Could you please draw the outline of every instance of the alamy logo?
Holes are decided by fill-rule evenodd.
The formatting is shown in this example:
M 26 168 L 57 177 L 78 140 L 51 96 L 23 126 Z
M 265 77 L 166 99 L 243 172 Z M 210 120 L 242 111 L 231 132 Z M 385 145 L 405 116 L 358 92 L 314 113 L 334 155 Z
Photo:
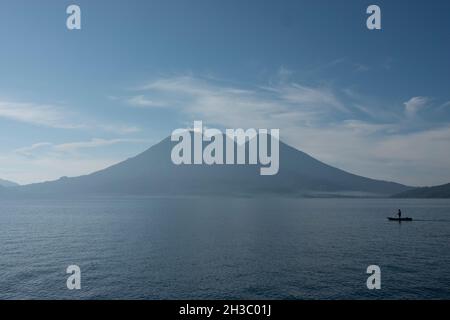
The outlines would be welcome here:
M 66 21 L 66 23 L 67 29 L 72 30 L 80 30 L 81 28 L 81 10 L 79 6 L 77 5 L 71 5 L 67 7 L 66 12 L 69 15 Z
M 366 282 L 367 287 L 370 291 L 375 289 L 377 290 L 381 289 L 381 270 L 379 266 L 377 265 L 369 265 L 367 269 L 367 274 L 370 274 Z
M 70 274 L 66 282 L 66 285 L 69 290 L 80 290 L 81 288 L 81 270 L 79 266 L 75 265 L 71 265 L 67 267 L 66 272 L 68 274 Z
M 367 14 L 371 15 L 367 18 L 366 25 L 369 30 L 381 30 L 381 10 L 379 6 L 375 5 L 371 5 L 366 9 Z
M 172 162 L 177 165 L 188 164 L 226 165 L 241 164 L 254 164 L 261 164 L 260 175 L 274 175 L 278 173 L 279 169 L 279 129 L 271 129 L 270 132 L 266 129 L 246 129 L 226 129 L 224 135 L 220 130 L 211 128 L 203 128 L 202 121 L 194 121 L 194 130 L 178 129 L 173 132 L 170 140 L 180 142 L 174 146 L 171 153 Z M 269 138 L 270 140 L 270 155 L 269 152 Z M 204 148 L 204 142 L 208 143 Z

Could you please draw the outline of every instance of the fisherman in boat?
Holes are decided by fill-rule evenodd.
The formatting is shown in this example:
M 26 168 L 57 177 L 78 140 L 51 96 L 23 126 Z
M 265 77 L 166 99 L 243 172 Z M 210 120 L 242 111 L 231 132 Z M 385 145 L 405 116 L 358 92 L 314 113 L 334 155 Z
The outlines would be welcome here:
M 402 213 L 400 209 L 398 209 L 397 216 L 392 217 L 388 217 L 388 220 L 392 221 L 396 221 L 400 222 L 405 221 L 413 221 L 413 218 L 407 217 L 402 217 Z

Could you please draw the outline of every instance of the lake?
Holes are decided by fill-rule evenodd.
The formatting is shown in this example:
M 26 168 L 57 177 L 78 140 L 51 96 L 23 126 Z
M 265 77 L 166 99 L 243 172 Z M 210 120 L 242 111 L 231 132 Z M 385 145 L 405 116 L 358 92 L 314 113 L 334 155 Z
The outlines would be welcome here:
M 6 299 L 437 299 L 450 298 L 450 200 L 348 199 L 227 198 L 110 198 L 80 200 L 56 200 L 0 201 L 0 299 Z M 80 265 L 82 289 L 69 291 L 66 286 L 68 265 Z M 368 265 L 378 265 L 381 269 L 381 290 L 368 290 L 366 285 Z M 400 207 L 404 216 L 411 216 L 418 221 L 400 223 L 387 221 L 386 217 L 395 213 Z

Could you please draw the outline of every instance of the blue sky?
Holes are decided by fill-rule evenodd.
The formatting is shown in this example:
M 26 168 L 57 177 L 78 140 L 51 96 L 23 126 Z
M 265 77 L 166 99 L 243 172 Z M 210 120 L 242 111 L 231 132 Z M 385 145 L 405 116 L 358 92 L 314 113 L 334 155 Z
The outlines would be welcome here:
M 2 1 L 0 11 L 0 178 L 27 183 L 89 173 L 137 154 L 170 134 L 176 128 L 192 126 L 193 120 L 202 120 L 208 127 L 229 128 L 279 128 L 282 140 L 327 163 L 358 174 L 416 185 L 426 185 L 450 182 L 450 21 L 450 2 L 446 1 L 230 1 L 166 1 L 120 0 L 72 1 L 57 0 L 39 1 Z M 66 7 L 71 4 L 80 5 L 82 13 L 82 30 L 70 31 L 66 28 Z M 382 30 L 369 31 L 366 27 L 366 8 L 371 4 L 379 5 L 382 12 Z

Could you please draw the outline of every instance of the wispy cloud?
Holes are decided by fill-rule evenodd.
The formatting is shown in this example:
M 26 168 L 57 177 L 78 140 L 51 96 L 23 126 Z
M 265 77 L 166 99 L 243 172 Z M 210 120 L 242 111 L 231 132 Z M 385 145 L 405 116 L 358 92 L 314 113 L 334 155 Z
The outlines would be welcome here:
M 71 117 L 67 111 L 55 106 L 49 105 L 42 105 L 30 103 L 22 103 L 7 101 L 0 101 L 0 117 L 12 120 L 35 125 L 56 128 L 72 129 L 77 128 L 83 128 L 85 125 L 72 123 L 66 120 Z
M 404 103 L 405 109 L 405 114 L 409 117 L 414 117 L 420 110 L 424 108 L 429 104 L 430 100 L 429 98 L 425 97 L 418 96 L 416 97 L 412 97 L 411 99 Z
M 39 142 L 41 143 L 37 143 L 33 144 L 30 146 L 19 148 L 15 150 L 14 149 L 14 153 L 27 157 L 31 157 L 33 154 L 33 152 L 42 148 L 49 147 L 53 146 L 53 144 L 48 142 Z
M 110 124 L 98 123 L 96 124 L 92 124 L 91 128 L 96 128 L 107 132 L 126 135 L 136 133 L 142 131 L 142 129 L 138 126 L 131 125 L 115 124 Z
M 211 81 L 190 76 L 179 76 L 170 78 L 162 78 L 149 83 L 142 87 L 148 94 L 157 97 L 159 101 L 164 101 L 170 106 L 191 117 L 199 117 L 211 124 L 234 127 L 244 125 L 250 125 L 256 127 L 264 127 L 268 124 L 277 125 L 281 120 L 291 122 L 291 125 L 305 125 L 308 121 L 318 120 L 321 114 L 332 112 L 344 112 L 348 111 L 329 88 L 321 87 L 309 87 L 295 83 L 289 84 L 282 83 L 271 86 L 248 88 L 235 87 L 215 81 Z
M 287 85 L 282 85 L 270 88 L 272 90 L 278 93 L 280 98 L 285 101 L 299 106 L 311 108 L 335 108 L 342 112 L 348 113 L 349 111 L 344 105 L 329 88 L 319 87 L 309 87 L 299 84 L 294 83 Z
M 366 72 L 370 70 L 370 66 L 369 68 L 367 65 L 359 63 L 354 63 L 353 66 L 355 70 L 355 71 L 360 72 Z
M 329 62 L 316 66 L 311 69 L 306 71 L 306 75 L 319 74 L 326 73 L 336 69 L 340 68 L 349 72 L 366 72 L 372 69 L 371 67 L 364 63 L 358 62 L 353 61 L 347 58 L 342 57 L 342 58 L 335 59 Z
M 151 100 L 147 98 L 143 95 L 138 95 L 127 99 L 126 101 L 129 105 L 138 107 L 147 108 L 159 108 L 167 106 L 165 102 Z
M 77 151 L 81 149 L 94 148 L 98 148 L 123 143 L 149 143 L 149 140 L 143 139 L 126 139 L 122 138 L 114 139 L 110 139 L 94 138 L 87 141 L 81 141 L 71 142 L 59 144 L 55 144 L 48 142 L 44 142 L 36 143 L 30 146 L 16 149 L 14 153 L 25 156 L 29 157 L 33 156 L 33 153 L 42 149 L 47 149 L 47 152 L 73 152 Z
M 0 100 L 0 118 L 24 123 L 32 125 L 60 129 L 98 130 L 106 131 L 121 134 L 126 134 L 135 133 L 142 130 L 137 126 L 114 123 L 106 123 L 103 121 L 98 121 L 88 116 L 83 116 L 75 113 L 62 106 L 46 104 L 26 103 L 22 102 L 4 101 Z
M 71 152 L 76 151 L 80 149 L 92 148 L 96 148 L 108 146 L 121 143 L 147 143 L 150 141 L 143 139 L 108 139 L 94 138 L 88 141 L 74 142 L 54 145 L 54 150 L 58 151 L 67 152 Z

